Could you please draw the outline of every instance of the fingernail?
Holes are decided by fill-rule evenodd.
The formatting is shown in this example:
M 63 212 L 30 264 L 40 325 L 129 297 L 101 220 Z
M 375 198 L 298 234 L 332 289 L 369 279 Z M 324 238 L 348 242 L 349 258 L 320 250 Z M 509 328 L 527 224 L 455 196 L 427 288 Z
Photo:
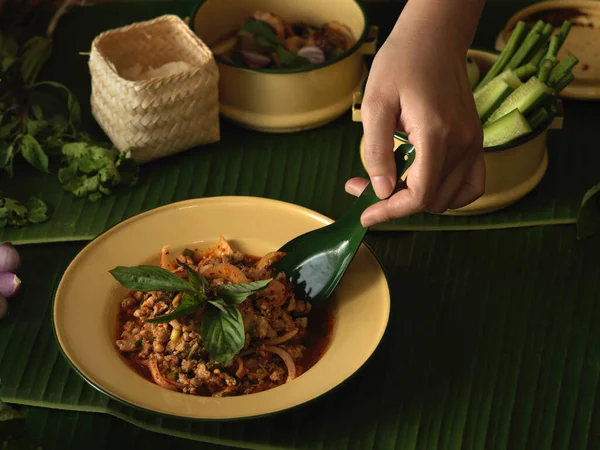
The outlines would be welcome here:
M 352 186 L 346 186 L 346 192 L 351 195 L 356 196 L 358 196 L 358 191 Z
M 361 218 L 361 223 L 365 228 L 374 225 L 376 222 L 373 217 L 372 215 L 367 213 L 368 214 L 364 214 Z
M 385 198 L 390 194 L 393 187 L 391 182 L 389 178 L 384 176 L 376 176 L 372 178 L 372 182 L 373 188 L 376 194 L 380 198 Z

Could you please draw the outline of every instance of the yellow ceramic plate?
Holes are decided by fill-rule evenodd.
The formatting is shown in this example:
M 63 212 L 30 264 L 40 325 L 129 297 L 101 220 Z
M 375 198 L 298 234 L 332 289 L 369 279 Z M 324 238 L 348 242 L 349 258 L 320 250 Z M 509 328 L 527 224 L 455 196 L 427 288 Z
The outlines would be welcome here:
M 166 390 L 144 379 L 124 363 L 114 345 L 117 310 L 126 292 L 107 271 L 119 265 L 158 264 L 158 255 L 162 246 L 169 243 L 175 251 L 190 246 L 211 246 L 221 234 L 242 252 L 259 255 L 275 250 L 295 236 L 331 223 L 330 219 L 302 207 L 273 200 L 248 197 L 214 197 L 176 203 L 141 214 L 119 224 L 88 244 L 66 270 L 56 294 L 53 311 L 55 332 L 61 349 L 76 370 L 95 387 L 114 398 L 134 406 L 162 414 L 197 419 L 230 419 L 265 415 L 291 408 L 316 398 L 340 384 L 358 370 L 376 349 L 383 335 L 388 321 L 390 305 L 389 289 L 383 271 L 374 255 L 363 244 L 333 296 L 334 330 L 330 346 L 321 360 L 307 372 L 288 384 L 267 391 L 246 396 L 223 398 L 200 397 Z

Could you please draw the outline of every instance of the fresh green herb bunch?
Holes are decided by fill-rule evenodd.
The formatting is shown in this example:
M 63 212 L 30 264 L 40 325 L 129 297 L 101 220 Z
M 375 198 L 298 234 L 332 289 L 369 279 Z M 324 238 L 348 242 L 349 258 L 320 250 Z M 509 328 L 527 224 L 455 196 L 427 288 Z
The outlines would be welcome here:
M 0 169 L 8 176 L 14 175 L 14 161 L 21 157 L 40 172 L 51 173 L 53 165 L 59 167 L 58 177 L 65 190 L 94 202 L 104 195 L 110 195 L 115 187 L 135 185 L 138 178 L 138 166 L 130 157 L 131 149 L 121 153 L 108 144 L 95 142 L 85 133 L 80 130 L 80 105 L 68 87 L 53 81 L 39 81 L 38 77 L 52 50 L 52 35 L 59 19 L 73 2 L 64 1 L 51 20 L 44 35 L 34 35 L 19 25 L 3 27 L 3 30 L 10 30 L 8 34 L 0 32 Z M 48 209 L 40 199 L 31 200 L 25 205 L 8 198 L 0 200 L 0 226 L 8 224 L 16 226 L 40 222 Z M 42 204 L 44 215 L 40 213 Z
M 204 307 L 200 331 L 204 346 L 214 360 L 221 364 L 226 365 L 242 350 L 245 342 L 245 335 L 242 316 L 236 305 L 240 304 L 253 294 L 265 288 L 272 280 L 268 279 L 249 283 L 219 285 L 215 290 L 210 287 L 207 279 L 185 264 L 178 263 L 187 270 L 188 277 L 187 281 L 169 271 L 156 266 L 145 265 L 133 267 L 126 267 L 120 266 L 110 271 L 112 275 L 121 285 L 130 290 L 144 292 L 159 291 L 183 293 L 181 301 L 176 307 L 172 308 L 165 314 L 146 321 L 152 323 L 166 323 L 174 319 L 191 315 Z

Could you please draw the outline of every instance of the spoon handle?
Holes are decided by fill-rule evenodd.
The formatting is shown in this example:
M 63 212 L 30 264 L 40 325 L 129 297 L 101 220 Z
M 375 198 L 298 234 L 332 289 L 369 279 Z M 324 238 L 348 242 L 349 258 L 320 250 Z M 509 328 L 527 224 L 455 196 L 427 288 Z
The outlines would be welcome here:
M 412 144 L 406 143 L 407 144 L 402 144 L 395 150 L 394 155 L 399 181 L 404 176 L 409 168 L 412 164 L 415 158 L 415 149 Z M 365 209 L 381 200 L 375 193 L 371 183 L 369 184 L 358 198 L 349 212 L 348 212 L 347 217 L 360 218 Z

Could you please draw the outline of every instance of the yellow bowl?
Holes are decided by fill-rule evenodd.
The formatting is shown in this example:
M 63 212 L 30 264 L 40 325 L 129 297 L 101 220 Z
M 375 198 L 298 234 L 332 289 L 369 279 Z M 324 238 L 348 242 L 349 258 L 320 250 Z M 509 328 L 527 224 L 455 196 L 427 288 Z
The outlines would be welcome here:
M 248 17 L 258 10 L 274 13 L 291 22 L 301 21 L 319 25 L 332 20 L 336 20 L 348 26 L 358 41 L 351 49 L 339 57 L 318 65 L 302 69 L 251 69 L 235 66 L 216 55 L 220 75 L 219 92 L 221 114 L 243 126 L 265 132 L 293 132 L 320 126 L 337 118 L 351 107 L 353 92 L 359 88 L 366 74 L 366 69 L 363 56 L 375 54 L 377 35 L 377 27 L 368 27 L 364 11 L 358 2 L 351 0 L 307 0 L 303 1 L 287 0 L 204 0 L 192 15 L 190 25 L 196 34 L 214 51 L 214 46 L 240 28 Z
M 570 54 L 576 55 L 581 62 L 572 69 L 575 78 L 572 83 L 563 90 L 560 95 L 563 98 L 570 98 L 586 100 L 600 99 L 600 41 L 598 37 L 598 27 L 600 27 L 600 2 L 593 0 L 555 0 L 538 2 L 520 10 L 511 17 L 496 39 L 495 47 L 498 51 L 503 49 L 518 21 L 532 22 L 540 18 L 548 22 L 546 14 L 565 15 L 582 13 L 581 17 L 569 18 L 573 24 L 568 37 L 558 54 L 558 58 L 562 61 Z M 555 26 L 560 26 L 561 20 Z M 583 25 L 577 27 L 577 22 Z
M 158 264 L 160 249 L 167 243 L 174 249 L 212 246 L 221 234 L 230 241 L 235 248 L 245 253 L 263 255 L 278 248 L 297 235 L 330 224 L 331 220 L 315 212 L 295 205 L 267 199 L 248 197 L 215 197 L 180 202 L 146 212 L 121 223 L 88 244 L 67 268 L 56 293 L 53 309 L 54 330 L 61 349 L 76 371 L 95 387 L 113 398 L 133 406 L 165 415 L 197 419 L 232 419 L 265 415 L 291 408 L 316 398 L 337 386 L 357 371 L 376 349 L 386 329 L 390 307 L 389 288 L 382 269 L 375 257 L 366 246 L 361 247 L 331 299 L 334 318 L 333 336 L 323 357 L 309 370 L 290 382 L 270 390 L 245 396 L 218 398 L 194 396 L 164 389 L 140 376 L 127 366 L 115 348 L 115 336 L 119 304 L 128 292 L 114 280 L 108 271 L 120 265 Z
M 462 208 L 446 211 L 444 215 L 474 215 L 487 213 L 499 210 L 507 207 L 524 197 L 537 186 L 545 174 L 548 163 L 546 144 L 547 132 L 552 129 L 560 129 L 562 125 L 562 117 L 557 117 L 544 127 L 518 139 L 507 145 L 497 146 L 483 149 L 486 168 L 486 183 L 484 195 L 474 202 Z M 495 53 L 471 49 L 467 53 L 478 65 L 483 76 L 489 70 L 498 57 Z M 360 103 L 361 95 L 358 91 L 354 96 L 353 113 L 353 121 L 360 121 Z M 364 167 L 364 137 L 360 144 L 360 153 Z M 395 138 L 395 149 L 404 142 L 398 138 Z

